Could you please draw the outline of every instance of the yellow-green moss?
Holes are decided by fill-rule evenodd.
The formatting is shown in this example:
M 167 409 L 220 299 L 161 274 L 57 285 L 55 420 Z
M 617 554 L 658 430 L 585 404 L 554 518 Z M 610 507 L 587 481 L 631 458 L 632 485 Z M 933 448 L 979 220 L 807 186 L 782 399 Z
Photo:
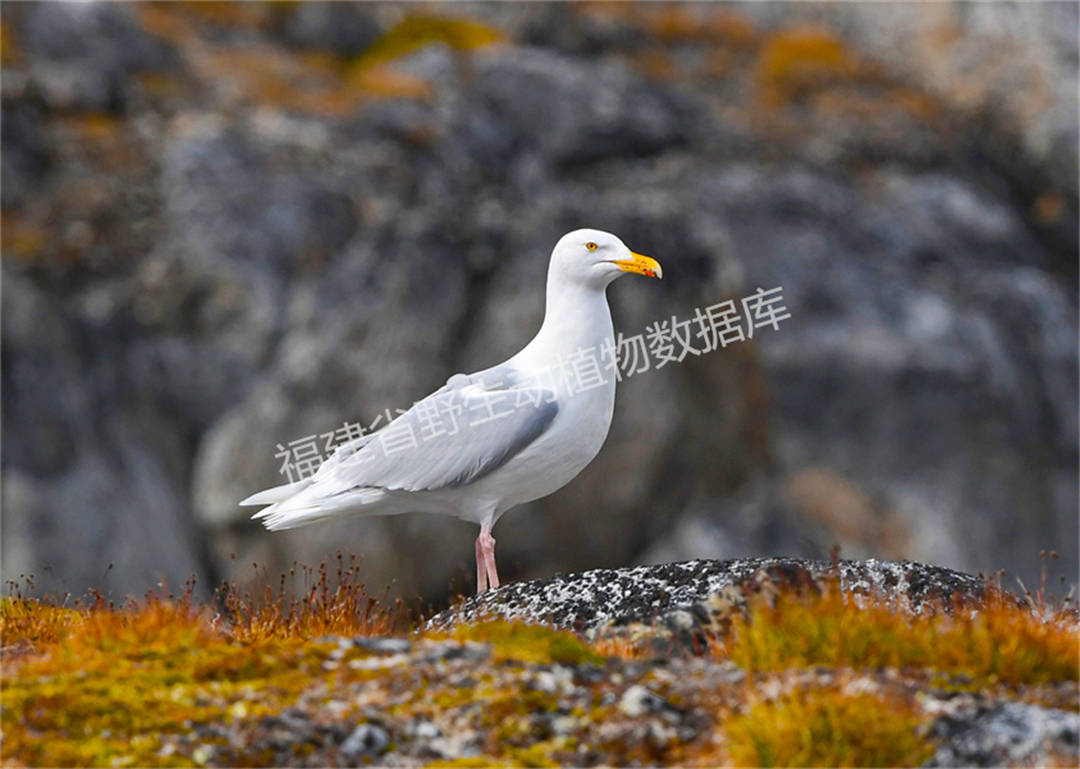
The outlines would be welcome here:
M 475 756 L 444 760 L 437 760 L 424 765 L 430 769 L 487 769 L 491 767 L 500 767 L 508 765 L 505 760 L 498 760 L 484 756 Z
M 725 724 L 726 745 L 730 762 L 737 766 L 784 767 L 873 767 L 918 766 L 925 762 L 933 752 L 933 745 L 922 729 L 925 718 L 910 705 L 897 700 L 891 701 L 869 695 L 846 696 L 834 690 L 793 692 L 776 700 L 759 702 Z
M 560 737 L 560 739 L 536 743 L 525 748 L 517 749 L 509 751 L 509 758 L 515 766 L 540 768 L 557 767 L 561 764 L 551 757 L 551 752 L 560 748 L 563 741 Z
M 459 640 L 489 643 L 493 646 L 493 655 L 496 660 L 509 659 L 524 662 L 573 664 L 590 663 L 599 664 L 606 658 L 594 650 L 577 636 L 568 631 L 556 630 L 546 626 L 521 622 L 488 621 L 470 625 L 463 625 L 456 628 L 451 636 Z
M 474 20 L 417 14 L 407 16 L 398 24 L 381 36 L 362 54 L 357 63 L 364 66 L 382 63 L 408 54 L 430 43 L 442 43 L 456 50 L 469 50 L 492 44 L 503 39 L 502 32 Z

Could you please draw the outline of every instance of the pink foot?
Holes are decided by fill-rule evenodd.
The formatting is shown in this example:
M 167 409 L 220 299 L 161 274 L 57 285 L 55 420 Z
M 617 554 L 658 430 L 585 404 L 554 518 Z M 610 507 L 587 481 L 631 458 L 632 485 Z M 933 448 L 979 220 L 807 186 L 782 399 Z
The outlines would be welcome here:
M 500 584 L 496 566 L 494 552 L 495 540 L 487 530 L 483 528 L 477 540 L 478 562 L 478 576 L 480 572 L 480 562 L 482 557 L 484 570 L 486 574 L 485 587 L 498 588 Z M 486 588 L 480 587 L 478 592 Z M 478 577 L 478 586 L 481 582 Z
M 483 550 L 480 536 L 477 538 L 475 548 L 475 553 L 477 569 L 477 595 L 487 589 L 487 576 L 485 568 Z

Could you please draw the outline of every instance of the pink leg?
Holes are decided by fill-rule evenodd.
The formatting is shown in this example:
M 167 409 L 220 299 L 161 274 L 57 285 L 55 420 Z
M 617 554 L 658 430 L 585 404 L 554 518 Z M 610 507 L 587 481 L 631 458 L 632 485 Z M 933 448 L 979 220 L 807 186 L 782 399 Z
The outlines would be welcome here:
M 488 585 L 493 589 L 499 587 L 500 582 L 497 572 L 494 553 L 495 544 L 495 540 L 487 529 L 483 527 L 477 541 L 482 555 L 487 578 Z
M 487 575 L 485 570 L 484 555 L 482 547 L 482 534 L 476 540 L 475 552 L 477 568 L 477 592 L 478 594 L 487 589 Z

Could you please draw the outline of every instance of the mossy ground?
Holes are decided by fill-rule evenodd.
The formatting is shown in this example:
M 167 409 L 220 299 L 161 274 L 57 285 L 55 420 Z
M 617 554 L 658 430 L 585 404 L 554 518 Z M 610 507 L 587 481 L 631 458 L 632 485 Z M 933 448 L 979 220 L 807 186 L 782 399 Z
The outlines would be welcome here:
M 450 636 L 456 640 L 487 643 L 493 646 L 493 656 L 496 661 L 515 660 L 524 662 L 565 664 L 574 665 L 586 662 L 596 664 L 603 663 L 605 657 L 575 635 L 567 631 L 555 631 L 540 625 L 499 621 L 489 621 L 457 627 Z
M 918 733 L 923 720 L 918 708 L 902 698 L 864 694 L 841 696 L 834 691 L 794 691 L 776 700 L 756 702 L 727 724 L 728 754 L 732 763 L 741 766 L 920 766 L 933 754 L 933 746 Z
M 773 671 L 822 665 L 858 669 L 901 668 L 930 670 L 948 677 L 959 677 L 977 686 L 1019 686 L 1077 679 L 1078 647 L 1076 615 L 1066 610 L 1021 606 L 1014 597 L 991 585 L 978 606 L 937 607 L 915 614 L 867 597 L 864 601 L 842 593 L 836 585 L 827 585 L 824 591 L 809 598 L 793 594 L 782 594 L 754 601 L 745 615 L 735 616 L 729 636 L 715 645 L 716 655 L 731 660 L 748 671 Z
M 919 692 L 956 688 L 1074 709 L 1079 656 L 1076 612 L 1022 601 L 990 587 L 979 606 L 925 606 L 919 615 L 870 596 L 851 596 L 832 586 L 756 594 L 702 659 L 651 658 L 628 645 L 604 641 L 591 643 L 570 632 L 517 623 L 485 622 L 427 635 L 408 624 L 400 607 L 386 607 L 362 591 L 354 566 L 342 562 L 305 573 L 310 584 L 291 592 L 284 576 L 277 590 L 246 594 L 227 585 L 212 606 L 196 603 L 190 590 L 176 598 L 162 591 L 117 607 L 98 597 L 65 608 L 43 600 L 10 595 L 0 602 L 0 629 L 3 635 L 3 765 L 66 766 L 304 765 L 337 760 L 342 735 L 356 722 L 380 718 L 409 762 L 459 766 L 619 764 L 868 766 L 919 765 L 935 750 L 928 726 L 933 719 Z M 446 757 L 409 751 L 406 725 L 419 720 L 441 725 L 442 734 L 475 734 L 476 755 Z M 411 642 L 409 654 L 380 655 L 337 639 L 395 633 Z M 274 719 L 296 711 L 310 713 L 314 729 L 305 740 L 268 738 Z M 663 703 L 640 712 L 623 705 L 631 686 L 644 686 Z M 464 651 L 447 655 L 447 645 Z

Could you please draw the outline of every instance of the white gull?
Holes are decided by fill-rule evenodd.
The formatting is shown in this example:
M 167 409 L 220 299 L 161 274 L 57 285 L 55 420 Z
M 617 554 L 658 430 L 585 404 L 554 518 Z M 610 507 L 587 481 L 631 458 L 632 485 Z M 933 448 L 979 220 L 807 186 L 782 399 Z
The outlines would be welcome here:
M 519 353 L 500 364 L 469 375 L 459 374 L 382 429 L 340 446 L 312 477 L 259 492 L 243 500 L 240 505 L 270 505 L 254 515 L 271 530 L 289 529 L 345 515 L 385 515 L 419 511 L 452 515 L 480 525 L 476 548 L 478 592 L 499 586 L 491 530 L 500 516 L 512 507 L 551 494 L 575 478 L 598 453 L 608 434 L 613 412 L 616 383 L 614 373 L 599 360 L 605 349 L 612 360 L 615 353 L 613 326 L 605 292 L 608 285 L 626 272 L 661 278 L 662 268 L 654 259 L 632 252 L 617 236 L 598 230 L 580 229 L 563 236 L 552 251 L 547 278 L 545 318 L 539 332 Z

